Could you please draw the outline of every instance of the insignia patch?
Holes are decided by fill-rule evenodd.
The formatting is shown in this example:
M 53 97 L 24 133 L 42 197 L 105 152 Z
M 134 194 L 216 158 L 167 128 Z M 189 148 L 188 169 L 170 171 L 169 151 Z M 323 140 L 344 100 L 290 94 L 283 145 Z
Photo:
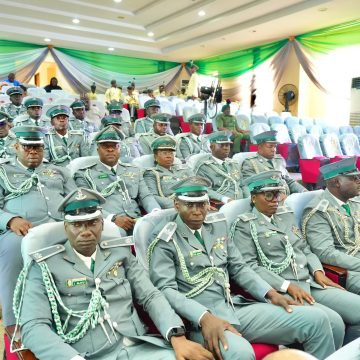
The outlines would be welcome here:
M 190 251 L 189 254 L 190 258 L 191 257 L 202 255 L 202 250 L 193 250 L 195 251 Z
M 68 279 L 66 281 L 66 286 L 69 287 L 73 287 L 82 285 L 86 285 L 87 284 L 87 280 L 86 277 L 82 277 L 84 278 Z
M 132 172 L 126 172 L 121 175 L 123 176 L 133 178 L 136 176 L 136 173 Z
M 267 238 L 273 235 L 277 234 L 277 232 L 275 231 L 267 231 L 269 232 L 265 232 L 264 234 L 266 238 Z
M 299 237 L 303 237 L 302 236 L 300 229 L 295 225 L 293 225 L 292 228 L 292 232 Z
M 118 270 L 120 266 L 121 266 L 123 262 L 121 261 L 117 261 L 109 270 L 107 273 L 108 276 L 117 277 L 118 275 Z
M 86 195 L 83 194 L 81 189 L 79 189 L 75 198 L 77 200 L 82 200 L 86 199 Z
M 220 237 L 215 240 L 215 243 L 212 248 L 214 250 L 219 249 L 223 250 L 224 248 L 224 244 L 226 240 L 226 237 Z
M 26 174 L 13 174 L 14 179 L 15 178 L 25 177 L 28 175 Z
M 43 171 L 42 174 L 42 175 L 50 177 L 54 177 L 57 173 L 58 172 L 54 172 L 56 171 L 49 169 L 47 169 Z
M 98 180 L 99 179 L 109 178 L 109 175 L 107 174 L 102 174 L 98 176 Z

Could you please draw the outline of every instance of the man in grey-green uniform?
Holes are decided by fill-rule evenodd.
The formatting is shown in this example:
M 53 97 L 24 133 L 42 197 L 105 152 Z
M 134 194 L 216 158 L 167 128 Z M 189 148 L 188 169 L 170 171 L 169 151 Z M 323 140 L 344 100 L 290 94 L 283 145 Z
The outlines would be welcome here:
M 175 195 L 172 188 L 175 183 L 182 179 L 185 179 L 191 176 L 195 176 L 193 171 L 187 164 L 174 164 L 176 142 L 173 137 L 167 135 L 156 138 L 151 145 L 154 153 L 155 166 L 144 171 L 144 179 L 150 191 L 162 208 L 173 208 L 173 200 Z M 221 201 L 222 195 L 209 188 L 209 197 L 214 200 Z
M 160 112 L 160 103 L 158 100 L 154 99 L 148 99 L 144 104 L 144 106 L 146 117 L 142 118 L 140 118 L 135 121 L 134 128 L 136 134 L 143 133 L 147 133 L 151 131 L 153 127 L 153 120 L 151 117 L 156 114 Z
M 243 181 L 253 175 L 264 171 L 275 170 L 281 171 L 284 184 L 287 194 L 296 193 L 307 191 L 304 187 L 289 176 L 284 158 L 280 154 L 276 154 L 276 149 L 278 142 L 276 138 L 277 131 L 267 131 L 254 136 L 254 139 L 258 146 L 258 151 L 244 160 L 241 167 L 241 173 Z
M 247 264 L 275 289 L 289 295 L 296 301 L 318 307 L 326 313 L 332 324 L 335 345 L 338 349 L 342 344 L 344 333 L 343 321 L 347 324 L 345 344 L 360 336 L 360 296 L 348 292 L 325 276 L 322 265 L 318 257 L 311 251 L 309 246 L 304 239 L 298 226 L 292 209 L 280 205 L 285 195 L 285 189 L 281 180 L 281 171 L 268 171 L 250 177 L 245 181 L 251 193 L 252 211 L 239 215 L 232 227 L 234 241 L 244 258 Z
M 17 138 L 16 148 L 16 158 L 10 159 L 2 159 L 0 169 L 0 274 L 0 300 L 2 307 L 3 321 L 5 326 L 14 325 L 15 321 L 12 309 L 12 297 L 17 277 L 22 267 L 21 248 L 21 240 L 31 227 L 52 221 L 61 220 L 62 216 L 58 213 L 56 204 L 68 193 L 76 187 L 67 170 L 55 166 L 43 161 L 44 142 L 42 129 L 38 127 L 25 126 L 13 128 Z
M 48 119 L 42 116 L 43 101 L 39 98 L 33 97 L 27 99 L 24 103 L 25 108 L 26 106 L 28 117 L 24 117 L 22 116 L 14 119 L 13 123 L 14 127 L 19 126 L 39 126 L 48 130 L 52 127 Z
M 80 188 L 69 194 L 59 206 L 59 211 L 64 213 L 65 238 L 62 243 L 40 249 L 30 254 L 32 261 L 25 267 L 19 279 L 14 297 L 21 331 L 23 344 L 33 352 L 38 359 L 66 360 L 83 360 L 87 359 L 106 360 L 141 360 L 145 358 L 150 360 L 201 359 L 208 360 L 212 359 L 211 354 L 202 347 L 186 339 L 183 322 L 173 311 L 164 297 L 152 284 L 147 275 L 131 252 L 132 239 L 115 237 L 111 240 L 101 240 L 103 221 L 100 205 L 106 200 L 98 194 L 89 190 Z M 134 301 L 143 306 L 155 323 L 163 338 L 147 336 L 146 329 L 134 307 Z
M 305 207 L 302 218 L 302 231 L 312 250 L 319 258 L 323 263 L 343 267 L 348 270 L 346 281 L 346 286 L 347 290 L 360 295 L 360 180 L 360 170 L 356 167 L 356 158 L 349 158 L 334 163 L 322 166 L 320 170 L 326 184 L 326 190 L 322 193 L 311 200 Z
M 148 249 L 150 277 L 154 285 L 162 291 L 175 311 L 184 318 L 190 321 L 190 338 L 201 343 L 205 342 L 218 358 L 229 359 L 254 359 L 254 354 L 249 342 L 255 342 L 275 344 L 289 344 L 300 342 L 306 351 L 321 359 L 331 354 L 335 349 L 330 323 L 324 312 L 314 307 L 290 306 L 294 301 L 286 298 L 276 291 L 246 264 L 234 243 L 229 237 L 227 224 L 224 215 L 220 213 L 208 214 L 209 205 L 207 191 L 208 180 L 196 177 L 179 182 L 175 187 L 176 198 L 174 204 L 177 214 L 155 227 L 153 240 Z M 253 299 L 231 294 L 229 278 L 252 295 Z
M 86 113 L 85 106 L 84 102 L 80 100 L 75 100 L 70 106 L 71 109 L 74 116 L 69 118 L 69 129 L 72 130 L 83 130 L 85 134 L 86 137 L 88 138 L 90 134 L 98 130 L 95 124 L 87 119 L 86 117 Z
M 146 133 L 140 133 L 136 134 L 137 139 L 138 138 L 143 154 L 152 154 L 153 151 L 151 147 L 151 143 L 160 136 L 166 135 L 168 126 L 170 125 L 170 119 L 171 115 L 164 113 L 160 113 L 152 115 L 153 125 L 152 130 Z
M 218 132 L 215 132 L 209 135 L 208 138 L 210 145 L 211 154 L 203 156 L 195 166 L 194 173 L 208 179 L 211 184 L 211 189 L 222 195 L 222 202 L 226 203 L 231 200 L 243 198 L 243 194 L 240 181 L 240 172 L 239 165 L 233 160 L 228 157 L 230 153 L 230 146 L 232 142 L 230 138 L 231 133 L 222 131 Z
M 57 105 L 48 110 L 47 114 L 50 118 L 53 129 L 46 134 L 45 139 L 45 158 L 56 165 L 65 166 L 73 159 L 84 156 L 88 156 L 90 150 L 87 142 L 85 138 L 83 130 L 68 130 L 68 125 L 70 110 L 67 106 Z
M 186 133 L 181 133 L 177 135 L 178 139 L 177 144 L 177 157 L 181 159 L 186 160 L 189 156 L 203 152 L 209 152 L 209 148 L 208 141 L 206 136 L 202 135 L 206 122 L 206 118 L 204 114 L 200 113 L 192 115 L 187 119 L 190 125 L 190 132 Z
M 122 131 L 125 135 L 127 137 L 133 137 L 135 134 L 131 121 L 126 120 L 121 117 L 121 115 L 123 107 L 123 103 L 121 102 L 113 102 L 107 106 L 109 113 L 110 116 L 116 117 L 121 121 Z
M 118 129 L 112 126 L 108 126 L 97 134 L 94 140 L 97 144 L 97 149 L 99 157 L 94 163 L 78 170 L 74 176 L 75 181 L 78 186 L 89 188 L 98 192 L 107 199 L 104 209 L 104 213 L 106 218 L 114 222 L 122 231 L 131 234 L 136 220 L 141 215 L 140 204 L 148 213 L 155 209 L 160 209 L 160 207 L 147 187 L 140 169 L 132 165 L 120 162 L 120 144 L 122 136 Z
M 16 141 L 16 137 L 13 132 L 10 131 L 12 119 L 9 114 L 8 114 L 4 112 L 0 111 L 0 158 L 5 158 L 13 156 L 15 156 L 16 153 L 15 148 Z
M 27 112 L 27 111 L 26 107 L 22 104 L 23 96 L 24 91 L 20 88 L 22 87 L 10 87 L 6 92 L 10 99 L 10 103 L 2 105 L 0 108 L 0 111 L 2 111 L 6 113 L 12 118 L 14 118 Z

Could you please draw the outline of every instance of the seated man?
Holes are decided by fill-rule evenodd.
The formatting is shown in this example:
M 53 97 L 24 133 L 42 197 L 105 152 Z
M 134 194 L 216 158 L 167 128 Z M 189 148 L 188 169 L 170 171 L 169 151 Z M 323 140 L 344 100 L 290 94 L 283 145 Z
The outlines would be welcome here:
M 84 131 L 86 137 L 88 138 L 90 133 L 97 131 L 95 124 L 87 119 L 86 116 L 85 104 L 83 101 L 79 100 L 75 100 L 70 106 L 71 110 L 72 108 L 73 117 L 70 117 L 69 122 L 69 129 L 72 130 L 80 130 Z
M 190 133 L 182 133 L 179 137 L 177 147 L 177 156 L 181 159 L 186 160 L 189 156 L 203 152 L 209 152 L 209 148 L 207 138 L 202 135 L 206 122 L 206 118 L 204 114 L 200 113 L 192 115 L 187 119 L 190 125 Z
M 50 162 L 60 166 L 65 166 L 73 159 L 80 157 L 89 155 L 89 147 L 82 130 L 68 130 L 68 125 L 70 109 L 66 106 L 60 105 L 56 105 L 48 110 L 47 114 L 50 118 L 53 129 L 46 134 L 45 139 L 45 158 Z
M 277 170 L 281 171 L 283 180 L 287 195 L 293 193 L 297 193 L 307 191 L 304 187 L 289 176 L 284 158 L 280 154 L 276 154 L 276 150 L 278 142 L 276 139 L 277 131 L 267 131 L 254 136 L 254 139 L 258 146 L 258 151 L 244 160 L 242 164 L 241 171 L 242 179 L 244 181 L 251 176 L 258 173 L 271 170 Z
M 28 98 L 24 103 L 24 105 L 27 110 L 28 117 L 24 118 L 22 116 L 14 119 L 13 123 L 14 127 L 19 126 L 40 126 L 48 130 L 51 128 L 51 125 L 47 118 L 43 117 L 42 116 L 43 101 L 39 98 L 34 97 L 32 98 Z
M 60 205 L 59 210 L 65 213 L 64 227 L 67 239 L 64 245 L 60 244 L 39 250 L 32 254 L 33 261 L 23 270 L 28 276 L 19 279 L 19 288 L 24 289 L 24 293 L 17 291 L 14 296 L 17 307 L 18 321 L 21 325 L 22 342 L 40 359 L 69 360 L 99 359 L 103 360 L 124 359 L 141 360 L 145 358 L 155 360 L 195 359 L 212 359 L 211 354 L 199 345 L 186 340 L 184 326 L 180 318 L 176 315 L 160 292 L 153 286 L 131 252 L 131 239 L 115 238 L 113 240 L 101 241 L 103 221 L 100 205 L 106 200 L 98 194 L 86 189 L 78 189 L 68 195 Z M 145 329 L 133 304 L 134 300 L 144 307 L 154 321 L 166 341 L 160 338 L 146 336 Z
M 202 178 L 196 177 L 181 181 L 174 186 L 176 195 L 174 205 L 177 213 L 171 222 L 165 225 L 161 223 L 154 230 L 153 242 L 149 245 L 148 253 L 150 277 L 155 286 L 161 290 L 177 313 L 190 321 L 190 338 L 200 343 L 205 342 L 216 358 L 246 360 L 255 358 L 249 342 L 263 342 L 273 344 L 291 344 L 295 342 L 301 343 L 306 351 L 321 359 L 331 354 L 335 349 L 330 322 L 323 311 L 314 307 L 288 306 L 296 302 L 282 296 L 248 267 L 234 243 L 229 239 L 228 228 L 224 215 L 217 213 L 207 215 L 209 206 L 207 191 L 208 181 Z M 229 279 L 234 281 L 251 295 L 255 300 L 239 296 L 232 296 Z
M 6 93 L 10 98 L 10 103 L 2 105 L 0 109 L 0 111 L 2 111 L 6 113 L 12 118 L 14 118 L 27 112 L 26 108 L 22 103 L 24 91 L 19 87 L 12 87 L 7 90 Z
M 153 127 L 153 120 L 151 117 L 156 114 L 160 112 L 160 103 L 158 100 L 154 99 L 148 99 L 144 104 L 144 106 L 146 117 L 138 119 L 135 121 L 134 128 L 136 134 L 143 133 L 147 133 L 151 131 Z
M 123 104 L 122 102 L 118 102 L 116 103 L 114 102 L 109 105 L 108 106 L 109 115 L 115 117 L 117 117 L 121 122 L 122 127 L 122 131 L 125 135 L 127 137 L 133 137 L 135 134 L 133 127 L 130 121 L 126 120 L 121 117 L 121 114 L 123 110 Z
M 285 196 L 285 189 L 281 182 L 281 173 L 277 171 L 267 171 L 250 177 L 245 181 L 251 193 L 252 212 L 240 214 L 233 225 L 233 241 L 238 248 L 247 264 L 276 290 L 286 293 L 296 301 L 318 307 L 326 313 L 332 325 L 336 348 L 341 346 L 344 335 L 344 329 L 343 320 L 346 324 L 346 343 L 360 336 L 360 296 L 348 292 L 325 276 L 323 268 L 320 261 L 303 238 L 297 225 L 293 211 L 285 206 L 280 206 Z
M 139 141 L 143 154 L 151 154 L 152 152 L 151 144 L 154 140 L 160 136 L 163 136 L 167 134 L 167 129 L 170 124 L 170 119 L 171 115 L 164 113 L 160 113 L 152 115 L 153 125 L 152 130 L 147 133 L 140 133 L 136 135 Z
M 186 164 L 174 164 L 175 156 L 175 150 L 176 142 L 174 138 L 167 135 L 156 138 L 151 145 L 154 153 L 154 167 L 144 171 L 144 179 L 150 191 L 163 209 L 168 208 L 173 208 L 173 200 L 175 195 L 172 188 L 175 183 L 182 179 L 185 179 L 191 176 L 194 176 L 193 170 Z M 214 200 L 221 201 L 222 196 L 211 189 L 209 189 L 209 197 Z
M 136 109 L 140 108 L 139 107 L 139 100 L 138 96 L 135 92 L 134 90 L 135 90 L 134 86 L 131 85 L 127 87 L 127 95 L 125 95 L 124 99 L 124 103 L 128 105 L 131 119 L 134 119 L 136 114 Z
M 0 111 L 0 158 L 5 158 L 13 156 L 16 154 L 15 148 L 16 140 L 16 136 L 11 132 L 10 131 L 12 119 L 7 113 Z
M 230 133 L 224 132 L 214 132 L 207 137 L 210 143 L 211 154 L 207 155 L 197 163 L 194 170 L 196 175 L 202 176 L 210 181 L 211 185 L 211 189 L 222 195 L 222 202 L 226 203 L 231 200 L 243 198 L 243 195 L 240 182 L 240 171 L 238 163 L 228 157 L 230 153 L 230 144 L 232 144 L 230 137 Z
M 309 243 L 312 250 L 319 258 L 323 263 L 343 267 L 348 270 L 346 281 L 346 289 L 356 294 L 360 294 L 360 195 L 360 171 L 356 166 L 356 159 L 352 158 L 348 158 L 331 164 L 324 165 L 320 169 L 326 184 L 326 190 L 320 195 L 313 198 L 305 208 L 302 217 L 302 227 L 303 235 Z
M 62 215 L 58 213 L 56 203 L 61 201 L 63 197 L 76 187 L 67 170 L 53 165 L 43 161 L 44 146 L 42 129 L 38 127 L 25 126 L 14 128 L 18 142 L 15 144 L 16 158 L 12 159 L 2 159 L 0 169 L 0 202 L 1 206 L 0 219 L 0 300 L 2 307 L 3 322 L 5 326 L 16 324 L 12 308 L 12 299 L 17 277 L 22 268 L 21 247 L 21 240 L 31 227 L 52 221 L 62 220 Z
M 221 113 L 217 115 L 216 120 L 216 126 L 219 131 L 230 131 L 232 134 L 231 139 L 233 140 L 232 153 L 239 153 L 241 150 L 241 142 L 244 138 L 244 140 L 249 140 L 249 132 L 247 131 L 241 130 L 238 126 L 237 122 L 236 117 L 230 114 L 230 102 L 229 99 L 226 104 L 222 106 Z
M 132 165 L 119 162 L 120 154 L 120 143 L 122 139 L 122 135 L 119 130 L 112 126 L 109 126 L 98 133 L 94 140 L 97 144 L 97 150 L 99 157 L 94 163 L 77 171 L 74 176 L 75 181 L 78 186 L 85 187 L 97 191 L 107 199 L 104 209 L 105 216 L 125 232 L 131 234 L 136 220 L 141 214 L 140 205 L 148 212 L 160 207 L 148 189 L 140 169 Z

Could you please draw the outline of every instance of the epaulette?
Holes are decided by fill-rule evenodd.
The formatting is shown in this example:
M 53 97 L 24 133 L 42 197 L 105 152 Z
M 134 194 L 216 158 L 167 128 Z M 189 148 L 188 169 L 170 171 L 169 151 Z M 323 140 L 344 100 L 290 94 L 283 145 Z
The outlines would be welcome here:
M 134 169 L 138 170 L 140 169 L 136 166 L 135 166 L 131 163 L 129 163 L 119 162 L 119 165 L 127 167 L 135 168 Z
M 56 133 L 55 129 L 49 129 L 47 133 L 44 135 L 55 135 Z
M 275 154 L 274 158 L 279 159 L 283 159 L 282 155 L 280 154 Z
M 357 196 L 355 197 L 348 200 L 352 202 L 360 203 L 360 196 Z
M 84 131 L 82 130 L 69 130 L 69 134 L 72 135 L 84 135 Z
M 225 221 L 226 219 L 225 215 L 222 213 L 216 212 L 207 215 L 204 221 L 204 223 L 208 224 L 217 222 L 221 221 Z
M 322 200 L 321 200 L 315 208 L 317 210 L 321 212 L 326 212 L 329 205 L 329 201 L 325 199 L 324 199 Z
M 115 238 L 111 240 L 105 240 L 101 242 L 100 243 L 100 247 L 104 249 L 112 248 L 117 247 L 130 246 L 134 245 L 133 236 L 125 236 L 127 237 Z
M 293 213 L 293 210 L 291 208 L 284 205 L 283 206 L 279 206 L 277 210 L 276 215 L 278 215 L 288 213 Z
M 242 221 L 247 222 L 251 220 L 253 220 L 257 219 L 257 215 L 253 213 L 246 213 L 242 214 L 238 216 Z
M 8 137 L 8 138 L 12 139 L 16 139 L 16 135 L 10 131 L 9 130 Z
M 1 158 L 0 161 L 0 165 L 10 162 L 11 159 L 9 158 Z
M 171 239 L 177 228 L 177 224 L 174 222 L 168 222 L 159 233 L 156 238 L 162 240 L 166 242 L 169 242 Z
M 88 162 L 88 163 L 78 168 L 78 170 L 83 170 L 94 167 L 97 163 L 98 162 L 97 159 L 95 159 L 91 162 Z
M 177 134 L 176 138 L 177 137 L 180 141 L 181 138 L 188 137 L 191 135 L 191 132 L 187 132 L 185 133 L 181 133 Z
M 174 167 L 176 170 L 188 169 L 188 165 L 184 164 L 175 164 Z
M 45 158 L 43 158 L 42 162 L 45 163 L 50 163 L 48 162 L 50 161 Z
M 244 161 L 248 159 L 252 159 L 258 157 L 258 153 L 257 152 L 253 152 L 255 153 L 250 154 L 247 156 L 246 157 L 244 160 Z
M 30 257 L 38 263 L 45 260 L 50 257 L 57 254 L 62 252 L 65 251 L 65 247 L 63 245 L 59 244 L 48 247 L 43 248 L 29 254 Z

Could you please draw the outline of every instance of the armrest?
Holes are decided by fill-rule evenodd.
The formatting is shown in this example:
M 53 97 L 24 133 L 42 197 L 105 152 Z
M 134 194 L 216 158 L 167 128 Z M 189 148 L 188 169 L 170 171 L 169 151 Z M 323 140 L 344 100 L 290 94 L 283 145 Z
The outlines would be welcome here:
M 211 206 L 217 208 L 215 209 L 220 209 L 221 207 L 222 205 L 223 207 L 224 203 L 218 200 L 212 199 L 210 199 L 210 204 Z
M 16 352 L 17 356 L 19 360 L 36 360 L 36 358 L 34 354 L 29 350 L 28 349 L 24 349 L 24 350 Z M 10 326 L 6 327 L 5 328 L 5 334 L 7 337 L 10 345 L 11 342 L 11 339 L 13 335 L 13 333 L 15 329 L 15 325 Z M 18 349 L 21 348 L 21 341 L 20 339 L 16 341 L 14 341 L 14 349 Z
M 341 286 L 345 288 L 346 284 L 347 270 L 343 268 L 337 266 L 325 264 L 322 264 L 325 272 L 328 277 L 333 281 L 338 283 Z

